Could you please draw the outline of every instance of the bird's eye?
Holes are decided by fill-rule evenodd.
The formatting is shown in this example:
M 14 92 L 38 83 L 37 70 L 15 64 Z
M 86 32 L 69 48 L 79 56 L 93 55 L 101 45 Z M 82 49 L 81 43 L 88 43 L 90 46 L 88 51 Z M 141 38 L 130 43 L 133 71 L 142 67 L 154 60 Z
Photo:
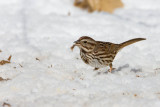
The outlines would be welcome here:
M 87 43 L 87 41 L 84 41 L 84 43 Z

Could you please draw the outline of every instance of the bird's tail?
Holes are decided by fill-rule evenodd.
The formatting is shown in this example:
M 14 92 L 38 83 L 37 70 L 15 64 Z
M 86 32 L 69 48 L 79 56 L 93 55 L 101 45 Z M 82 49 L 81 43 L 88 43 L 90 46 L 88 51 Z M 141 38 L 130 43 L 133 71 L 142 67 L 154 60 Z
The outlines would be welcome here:
M 136 39 L 132 39 L 127 41 L 120 44 L 119 50 L 120 50 L 125 47 L 129 45 L 139 41 L 146 40 L 145 38 L 134 38 Z

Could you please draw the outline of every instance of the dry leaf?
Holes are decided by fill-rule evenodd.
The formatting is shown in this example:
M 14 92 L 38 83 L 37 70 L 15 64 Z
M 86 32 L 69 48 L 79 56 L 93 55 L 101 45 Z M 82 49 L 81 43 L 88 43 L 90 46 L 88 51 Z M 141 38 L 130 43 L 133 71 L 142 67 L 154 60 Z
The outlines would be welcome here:
M 8 79 L 5 79 L 1 77 L 0 76 L 0 81 L 7 81 L 11 79 L 6 78 Z
M 89 5 L 87 0 L 75 0 L 74 5 L 81 8 L 86 9 L 91 9 L 90 5 Z
M 123 7 L 123 2 L 122 4 L 121 0 L 75 0 L 74 5 L 83 9 L 88 9 L 89 12 L 98 11 L 105 11 L 111 13 L 117 8 Z
M 137 94 L 134 94 L 135 97 L 137 97 Z
M 136 75 L 136 77 L 141 77 L 138 75 Z
M 10 55 L 8 59 L 9 63 L 10 61 L 12 56 Z
M 12 106 L 8 103 L 4 102 L 3 105 L 3 107 L 10 107 Z
M 37 57 L 36 60 L 40 61 L 39 57 L 38 59 Z
M 11 57 L 12 57 L 11 54 L 7 60 L 2 60 L 0 61 L 0 65 L 3 65 L 7 63 L 10 63 Z

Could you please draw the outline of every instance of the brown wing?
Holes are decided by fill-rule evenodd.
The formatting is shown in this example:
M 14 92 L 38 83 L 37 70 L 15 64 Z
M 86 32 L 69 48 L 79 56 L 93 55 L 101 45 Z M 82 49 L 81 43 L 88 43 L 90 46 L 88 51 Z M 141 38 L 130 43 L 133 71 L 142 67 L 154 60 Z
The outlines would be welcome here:
M 111 42 L 106 42 L 106 49 L 107 53 L 116 54 L 118 52 L 120 45 L 119 44 L 109 43 Z
M 101 41 L 97 42 L 97 44 L 95 48 L 94 47 L 94 51 L 95 53 L 100 52 L 105 52 L 107 54 L 116 54 L 120 46 L 119 44 L 116 44 L 108 42 L 99 42 Z
M 109 42 L 97 42 L 97 44 L 95 48 L 94 49 L 94 55 L 102 59 L 105 63 L 106 64 L 111 64 L 115 57 L 118 51 L 119 47 L 119 45 L 118 44 L 114 44 Z

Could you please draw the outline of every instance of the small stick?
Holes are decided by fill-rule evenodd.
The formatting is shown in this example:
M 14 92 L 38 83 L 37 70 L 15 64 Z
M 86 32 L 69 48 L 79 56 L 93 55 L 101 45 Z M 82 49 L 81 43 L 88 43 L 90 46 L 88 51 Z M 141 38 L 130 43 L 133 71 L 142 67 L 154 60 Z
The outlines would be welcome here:
M 73 50 L 76 45 L 74 44 L 71 48 L 72 52 Z

